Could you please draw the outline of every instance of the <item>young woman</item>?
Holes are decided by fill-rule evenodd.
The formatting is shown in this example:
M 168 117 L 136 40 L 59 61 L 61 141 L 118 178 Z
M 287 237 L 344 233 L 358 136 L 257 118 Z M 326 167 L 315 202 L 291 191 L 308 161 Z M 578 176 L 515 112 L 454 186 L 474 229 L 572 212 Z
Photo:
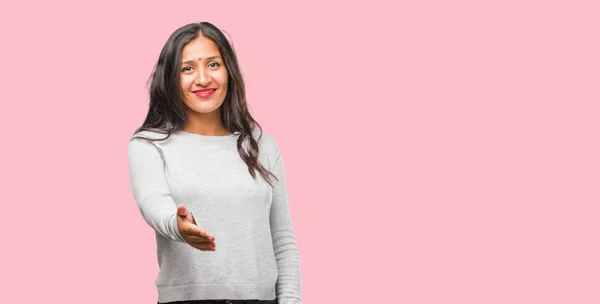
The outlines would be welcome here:
M 128 147 L 129 168 L 132 191 L 143 218 L 155 230 L 159 270 L 155 283 L 158 288 L 158 303 L 301 303 L 301 284 L 299 256 L 290 217 L 283 163 L 277 142 L 261 128 L 249 113 L 246 102 L 244 84 L 236 56 L 228 41 L 220 30 L 210 23 L 203 22 L 182 26 L 170 36 L 162 50 L 151 78 L 149 111 L 143 125 L 133 134 Z

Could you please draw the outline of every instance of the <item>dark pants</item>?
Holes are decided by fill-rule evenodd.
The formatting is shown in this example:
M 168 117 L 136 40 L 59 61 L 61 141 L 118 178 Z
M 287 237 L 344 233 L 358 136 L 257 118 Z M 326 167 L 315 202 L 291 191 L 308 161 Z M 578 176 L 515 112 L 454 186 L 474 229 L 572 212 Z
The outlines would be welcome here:
M 185 301 L 165 302 L 161 303 L 157 302 L 157 304 L 278 304 L 278 303 L 277 299 L 273 300 L 193 300 Z

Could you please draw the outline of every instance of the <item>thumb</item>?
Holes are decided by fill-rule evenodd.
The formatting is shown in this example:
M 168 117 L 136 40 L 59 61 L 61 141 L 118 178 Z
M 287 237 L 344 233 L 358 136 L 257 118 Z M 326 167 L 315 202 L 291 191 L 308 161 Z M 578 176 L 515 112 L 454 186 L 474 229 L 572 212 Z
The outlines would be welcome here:
M 177 216 L 185 218 L 187 216 L 188 212 L 186 207 L 182 204 L 177 206 Z

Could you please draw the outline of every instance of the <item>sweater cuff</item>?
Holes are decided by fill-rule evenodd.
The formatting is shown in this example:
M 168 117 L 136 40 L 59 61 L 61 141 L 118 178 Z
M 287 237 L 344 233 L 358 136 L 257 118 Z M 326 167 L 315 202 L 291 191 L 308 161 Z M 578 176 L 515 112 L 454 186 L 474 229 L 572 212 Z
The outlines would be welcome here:
M 171 225 L 175 235 L 177 239 L 175 240 L 177 241 L 185 243 L 185 241 L 182 236 L 179 230 L 177 220 L 177 214 L 175 214 L 172 219 L 172 223 Z

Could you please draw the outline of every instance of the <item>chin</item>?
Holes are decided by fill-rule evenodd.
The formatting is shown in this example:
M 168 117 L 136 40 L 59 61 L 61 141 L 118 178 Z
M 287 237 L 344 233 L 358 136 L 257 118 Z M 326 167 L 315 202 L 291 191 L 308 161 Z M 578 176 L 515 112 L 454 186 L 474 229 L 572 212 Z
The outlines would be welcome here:
M 208 104 L 202 105 L 194 104 L 190 106 L 191 105 L 187 105 L 188 109 L 192 111 L 193 112 L 201 114 L 206 114 L 211 113 L 218 110 L 222 104 L 212 104 L 212 102 L 209 106 Z

